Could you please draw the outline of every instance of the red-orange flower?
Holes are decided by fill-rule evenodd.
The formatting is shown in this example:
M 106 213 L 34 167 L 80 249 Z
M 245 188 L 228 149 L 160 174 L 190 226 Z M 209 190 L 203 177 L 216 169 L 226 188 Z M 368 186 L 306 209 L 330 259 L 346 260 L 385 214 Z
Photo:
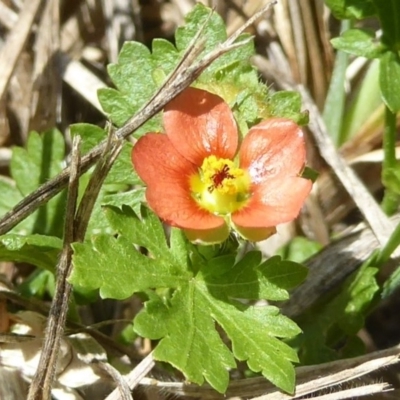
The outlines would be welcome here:
M 252 127 L 239 146 L 239 136 L 235 120 L 229 106 L 218 96 L 200 89 L 188 88 L 166 106 L 163 117 L 165 134 L 149 133 L 139 139 L 132 151 L 132 160 L 136 171 L 147 186 L 146 197 L 148 204 L 159 217 L 170 225 L 184 229 L 189 240 L 213 243 L 226 240 L 231 226 L 247 239 L 256 241 L 264 239 L 275 232 L 275 226 L 295 219 L 312 187 L 312 182 L 299 176 L 304 166 L 306 153 L 303 132 L 293 121 L 281 118 L 272 118 Z

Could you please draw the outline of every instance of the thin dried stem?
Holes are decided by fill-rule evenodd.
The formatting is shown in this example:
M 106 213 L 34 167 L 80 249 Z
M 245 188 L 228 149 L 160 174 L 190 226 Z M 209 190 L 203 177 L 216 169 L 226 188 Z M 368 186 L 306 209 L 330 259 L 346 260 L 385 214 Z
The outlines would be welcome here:
M 151 370 L 155 366 L 155 362 L 153 358 L 152 353 L 151 353 L 145 357 L 124 379 L 125 379 L 130 389 L 133 390 L 136 386 L 140 384 L 140 382 Z M 104 400 L 121 400 L 121 397 L 117 388 Z
M 117 386 L 113 393 L 116 392 L 117 394 L 114 399 L 129 400 L 133 400 L 130 389 L 127 383 L 122 375 L 114 367 L 107 363 L 101 362 L 97 364 L 112 377 Z M 110 398 L 109 395 L 106 400 Z
M 79 149 L 80 143 L 80 137 L 75 137 L 73 142 L 72 153 L 72 162 L 71 162 L 66 214 L 64 234 L 64 243 L 63 248 L 57 268 L 57 279 L 55 293 L 50 310 L 44 343 L 38 367 L 29 390 L 28 400 L 41 400 L 50 398 L 51 388 L 55 373 L 60 343 L 64 330 L 71 290 L 71 285 L 67 282 L 67 278 L 70 272 L 71 266 L 72 250 L 70 246 L 75 239 L 74 224 L 74 219 L 77 201 L 79 181 L 80 157 Z

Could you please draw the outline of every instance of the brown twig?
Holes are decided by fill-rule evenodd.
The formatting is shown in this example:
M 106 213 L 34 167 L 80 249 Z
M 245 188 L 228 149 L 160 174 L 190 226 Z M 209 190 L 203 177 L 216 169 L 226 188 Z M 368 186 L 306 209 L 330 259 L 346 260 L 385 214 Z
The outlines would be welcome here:
M 77 191 L 79 179 L 79 161 L 78 148 L 80 141 L 80 136 L 74 137 L 70 181 L 68 194 L 64 241 L 64 247 L 57 270 L 58 270 L 55 294 L 50 311 L 44 344 L 37 371 L 33 379 L 28 400 L 41 400 L 49 397 L 56 367 L 59 346 L 64 330 L 68 308 L 68 304 L 71 292 L 71 286 L 67 281 L 72 265 L 72 250 L 70 246 L 71 242 L 79 242 L 83 241 L 94 205 L 103 183 L 122 148 L 123 142 L 114 138 L 112 130 L 110 126 L 107 144 L 86 188 L 77 211 L 76 210 Z
M 42 350 L 38 367 L 29 390 L 28 400 L 42 400 L 50 398 L 51 388 L 55 373 L 60 343 L 61 338 L 63 334 L 71 291 L 71 285 L 67 282 L 67 278 L 70 272 L 72 255 L 71 243 L 75 241 L 74 224 L 79 182 L 80 156 L 79 150 L 80 142 L 80 137 L 74 137 L 72 149 L 72 158 L 69 181 L 64 234 L 64 243 L 63 248 L 57 268 L 57 277 L 55 293 L 50 310 L 44 344 Z
M 113 392 L 117 393 L 115 398 L 123 400 L 133 400 L 130 389 L 127 383 L 120 373 L 111 365 L 108 363 L 99 362 L 98 365 L 111 376 L 117 387 Z M 108 396 L 106 400 L 108 400 L 110 396 Z

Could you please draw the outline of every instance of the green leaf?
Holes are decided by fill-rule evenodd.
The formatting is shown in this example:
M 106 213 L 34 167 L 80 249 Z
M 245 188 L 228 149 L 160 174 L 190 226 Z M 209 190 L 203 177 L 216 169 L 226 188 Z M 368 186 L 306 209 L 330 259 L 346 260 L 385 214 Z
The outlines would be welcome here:
M 302 107 L 300 94 L 298 92 L 288 91 L 280 91 L 275 93 L 268 99 L 269 103 L 269 107 L 271 116 L 283 117 L 291 119 L 300 125 L 304 125 L 308 123 L 308 114 L 301 112 L 301 107 Z
M 323 118 L 327 129 L 336 146 L 339 147 L 341 143 L 340 140 L 341 139 L 340 134 L 342 129 L 344 112 L 346 99 L 345 83 L 346 79 L 346 73 L 349 61 L 349 55 L 343 51 L 338 51 L 335 58 L 334 65 L 323 109 Z M 349 29 L 352 25 L 351 21 L 347 20 L 343 20 L 341 23 L 341 32 Z
M 348 287 L 348 294 L 350 294 L 351 301 L 347 300 L 347 303 L 344 308 L 344 312 L 345 318 L 339 319 L 338 323 L 345 333 L 352 335 L 356 335 L 363 326 L 365 313 L 367 310 L 375 294 L 380 289 L 376 281 L 375 276 L 379 270 L 371 265 L 366 268 L 363 268 L 354 280 Z M 343 294 L 343 299 L 338 299 L 337 302 L 343 304 L 345 295 Z
M 198 32 L 202 28 L 201 37 L 205 42 L 205 48 L 199 58 L 210 52 L 227 38 L 226 27 L 221 17 L 206 6 L 198 3 L 185 18 L 185 25 L 177 29 L 175 36 L 176 47 L 166 40 L 160 39 L 153 40 L 152 53 L 140 43 L 132 42 L 125 43 L 118 58 L 118 62 L 109 66 L 109 74 L 117 89 L 107 88 L 101 89 L 98 94 L 102 106 L 116 125 L 121 126 L 143 106 L 163 83 L 168 75 L 180 61 L 188 47 L 193 41 Z M 221 56 L 205 69 L 193 85 L 220 96 L 234 108 L 235 113 L 241 133 L 245 134 L 249 128 L 262 119 L 268 118 L 273 115 L 291 118 L 297 122 L 303 124 L 307 123 L 307 114 L 300 112 L 300 106 L 293 110 L 292 104 L 287 103 L 288 110 L 283 104 L 271 114 L 267 100 L 267 87 L 259 80 L 258 73 L 249 60 L 255 54 L 254 44 L 249 38 L 249 34 L 243 34 L 236 40 L 245 44 Z M 133 133 L 137 138 L 148 132 L 158 132 L 163 130 L 161 115 L 157 115 Z
M 132 166 L 131 159 L 132 144 L 127 141 L 124 145 L 122 150 L 106 178 L 105 184 L 135 185 L 141 182 L 140 181 Z M 107 132 L 103 129 L 97 126 L 85 123 L 76 124 L 70 126 L 72 137 L 79 135 L 81 138 L 82 142 L 80 150 L 82 154 L 85 154 L 107 138 Z
M 144 292 L 149 298 L 144 307 L 134 320 L 135 332 L 152 339 L 161 339 L 153 355 L 156 359 L 168 362 L 182 371 L 189 380 L 201 384 L 205 380 L 222 393 L 226 390 L 229 379 L 228 369 L 235 366 L 234 356 L 240 360 L 246 360 L 250 368 L 262 374 L 288 393 L 294 391 L 294 371 L 291 363 L 297 361 L 296 352 L 278 339 L 292 337 L 299 333 L 299 328 L 292 321 L 281 315 L 276 307 L 269 306 L 255 307 L 238 302 L 236 298 L 247 299 L 287 299 L 287 290 L 305 278 L 306 269 L 292 262 L 281 261 L 278 256 L 261 263 L 261 252 L 249 252 L 236 264 L 234 254 L 217 255 L 207 260 L 186 239 L 181 230 L 172 229 L 167 242 L 163 227 L 158 218 L 146 208 L 142 208 L 139 217 L 128 207 L 106 207 L 106 217 L 117 236 L 94 235 L 90 243 L 74 243 L 74 268 L 70 277 L 70 282 L 86 290 L 100 289 L 101 296 L 122 299 L 136 292 Z M 216 323 L 223 328 L 232 342 L 233 354 L 224 343 L 216 327 Z
M 144 91 L 143 97 L 150 98 L 156 88 L 154 82 L 150 79 L 154 66 L 150 51 L 145 45 L 138 42 L 125 42 L 118 57 L 118 64 L 109 64 L 108 69 L 109 75 L 119 92 L 123 93 L 130 104 L 137 109 L 142 105 L 137 96 L 137 91 Z M 133 64 L 132 60 L 136 61 Z
M 387 106 L 393 113 L 397 113 L 400 109 L 400 92 L 397 87 L 400 87 L 400 60 L 398 52 L 387 51 L 381 58 L 380 69 L 380 84 L 383 100 Z
M 112 227 L 123 237 L 136 244 L 145 248 L 152 253 L 154 257 L 165 258 L 169 252 L 169 248 L 166 242 L 163 228 L 157 216 L 147 208 L 143 207 L 141 211 L 141 219 L 139 219 L 133 211 L 127 207 L 122 207 L 122 209 L 108 208 L 106 215 Z
M 274 307 L 250 307 L 241 312 L 235 307 L 222 302 L 213 302 L 211 309 L 212 313 L 232 341 L 233 352 L 236 358 L 247 362 L 250 369 L 255 372 L 259 372 L 276 386 L 289 393 L 293 394 L 295 382 L 295 372 L 291 362 L 298 362 L 296 351 L 275 337 L 292 337 L 300 333 L 300 330 L 294 322 L 279 314 L 279 310 Z
M 117 89 L 108 88 L 100 89 L 98 93 L 99 100 L 104 110 L 110 117 L 114 124 L 121 126 L 139 110 L 151 97 L 155 93 L 157 86 L 152 78 L 153 71 L 157 66 L 154 61 L 150 52 L 146 46 L 137 42 L 125 42 L 118 57 L 118 63 L 109 65 L 108 70 L 109 74 Z M 151 131 L 159 131 L 161 128 L 161 123 L 160 116 L 155 116 L 133 134 L 137 137 L 141 136 L 143 133 Z
M 117 64 L 109 65 L 109 73 L 112 80 L 116 84 L 116 89 L 107 88 L 99 90 L 99 99 L 104 109 L 116 125 L 121 126 L 146 103 L 180 61 L 185 52 L 199 31 L 203 29 L 201 37 L 205 42 L 205 49 L 199 57 L 203 57 L 227 38 L 225 23 L 220 16 L 204 5 L 198 4 L 186 16 L 185 25 L 177 29 L 175 36 L 176 49 L 169 41 L 161 39 L 154 40 L 152 46 L 152 53 L 140 43 L 128 42 L 123 46 Z M 227 53 L 215 60 L 201 75 L 196 82 L 196 86 L 221 96 L 227 103 L 234 103 L 238 95 L 242 96 L 241 101 L 237 103 L 240 111 L 238 118 L 246 121 L 251 125 L 255 123 L 256 119 L 266 115 L 265 107 L 266 86 L 259 81 L 258 74 L 255 68 L 250 64 L 250 58 L 255 52 L 253 41 L 248 41 L 249 35 L 244 33 L 237 41 L 246 41 L 242 46 Z M 159 114 L 133 134 L 138 137 L 147 132 L 162 130 L 162 122 Z
M 183 52 L 189 45 L 201 27 L 206 24 L 201 36 L 201 39 L 205 41 L 205 48 L 201 57 L 213 50 L 219 44 L 223 42 L 227 39 L 226 27 L 223 19 L 209 8 L 200 3 L 185 17 L 185 25 L 177 29 L 175 36 L 176 44 L 178 50 Z M 220 57 L 211 64 L 200 76 L 199 81 L 206 83 L 213 80 L 236 82 L 240 81 L 242 67 L 248 70 L 256 79 L 254 82 L 258 83 L 256 71 L 252 68 L 248 69 L 250 66 L 249 59 L 254 53 L 254 46 L 252 42 L 249 42 L 239 48 L 229 52 Z M 238 38 L 237 42 L 243 41 L 249 37 L 248 35 L 243 35 Z M 248 75 L 244 80 L 248 83 Z
M 152 51 L 154 67 L 154 71 L 161 71 L 161 75 L 165 77 L 170 73 L 171 73 L 176 66 L 182 54 L 175 47 L 171 42 L 164 39 L 154 39 L 152 43 Z M 158 82 L 156 83 L 160 84 L 163 82 Z M 153 80 L 154 78 L 154 72 L 153 73 Z
M 56 130 L 50 130 L 41 135 L 36 132 L 31 132 L 28 137 L 26 149 L 19 147 L 13 148 L 11 164 L 12 174 L 21 193 L 25 196 L 29 194 L 37 188 L 39 184 L 44 182 L 59 173 L 62 168 L 62 164 L 65 152 L 65 147 L 63 138 L 60 132 Z
M 185 18 L 185 25 L 177 29 L 175 35 L 176 46 L 178 50 L 183 50 L 187 48 L 198 32 L 200 26 L 201 28 L 207 21 L 206 28 L 203 33 L 202 38 L 205 43 L 205 52 L 209 52 L 215 48 L 220 43 L 224 41 L 227 37 L 225 25 L 221 17 L 215 12 L 212 13 L 210 8 L 207 7 L 202 4 L 198 4 Z
M 258 307 L 246 307 L 238 303 L 233 304 L 211 297 L 203 281 L 191 279 L 185 286 L 181 286 L 175 293 L 170 304 L 154 299 L 150 301 L 134 320 L 134 328 L 140 335 L 156 339 L 162 338 L 153 354 L 157 360 L 169 362 L 184 373 L 187 379 L 201 385 L 205 379 L 217 390 L 222 393 L 226 390 L 229 381 L 228 368 L 233 368 L 235 364 L 231 353 L 223 343 L 215 327 L 215 321 L 222 327 L 232 341 L 233 353 L 237 359 L 247 361 L 249 368 L 256 372 L 260 372 L 268 379 L 283 390 L 292 393 L 294 388 L 294 369 L 290 362 L 297 362 L 297 356 L 295 351 L 275 337 L 292 337 L 300 332 L 297 326 L 287 318 L 280 315 L 277 308 L 268 306 Z
M 356 135 L 359 131 L 377 111 L 383 105 L 381 91 L 379 83 L 379 76 L 380 62 L 377 58 L 369 64 L 363 78 L 355 89 L 350 104 L 345 113 L 339 143 L 344 143 L 349 139 Z M 368 98 L 368 103 L 364 100 Z
M 14 207 L 18 203 L 24 198 L 16 186 L 13 180 L 3 176 L 0 176 L 0 216 L 4 215 Z M 22 234 L 26 234 L 32 231 L 32 227 L 35 221 L 35 217 L 32 215 L 24 220 L 13 229 L 13 232 Z
M 281 249 L 278 253 L 281 256 L 286 260 L 288 260 L 300 263 L 303 262 L 315 254 L 322 249 L 322 245 L 320 243 L 312 241 L 304 237 L 295 237 L 288 245 Z
M 301 177 L 305 178 L 303 179 L 308 179 L 312 181 L 313 183 L 316 182 L 317 179 L 319 175 L 319 172 L 307 166 L 306 165 L 301 173 Z
M 277 301 L 287 300 L 289 296 L 287 290 L 297 285 L 304 280 L 307 274 L 307 268 L 292 262 L 281 261 L 279 257 L 273 257 L 261 264 L 261 252 L 249 252 L 236 265 L 232 266 L 234 261 L 231 256 L 220 257 L 210 260 L 207 266 L 202 269 L 202 274 L 211 293 L 216 297 L 228 297 L 252 299 L 265 299 Z M 224 267 L 220 266 L 222 258 L 226 263 Z M 218 275 L 212 273 L 213 270 L 218 270 Z
M 144 202 L 145 198 L 145 188 L 140 188 L 138 189 L 134 189 L 126 192 L 118 193 L 114 193 L 105 195 L 101 202 L 103 206 L 104 205 L 119 207 L 119 209 L 123 205 L 130 206 L 135 212 L 139 211 L 140 204 Z
M 62 248 L 62 242 L 59 238 L 41 235 L 29 235 L 25 236 L 14 234 L 8 234 L 0 236 L 0 261 L 6 261 L 23 262 L 31 264 L 43 269 L 46 269 L 54 272 L 60 252 Z
M 125 122 L 137 112 L 138 108 L 135 108 L 128 100 L 124 94 L 115 89 L 111 88 L 103 88 L 98 90 L 98 98 L 103 109 L 107 113 L 114 124 L 118 126 L 122 126 Z
M 352 358 L 366 354 L 366 346 L 364 342 L 360 337 L 356 336 L 350 336 L 346 342 L 345 346 L 342 348 L 341 353 L 343 359 Z
M 283 289 L 288 290 L 293 288 L 303 282 L 306 277 L 308 273 L 308 269 L 302 265 L 291 261 L 281 261 L 280 256 L 276 256 L 270 258 L 261 265 L 262 270 L 265 277 L 273 284 Z
M 31 132 L 28 137 L 26 149 L 19 147 L 14 147 L 10 166 L 11 170 L 11 174 L 22 197 L 28 195 L 40 185 L 61 172 L 64 162 L 65 145 L 63 137 L 60 132 L 54 129 L 47 131 L 42 134 L 35 132 Z M 63 232 L 63 222 L 66 197 L 65 190 L 52 199 L 38 210 L 32 218 L 32 224 L 29 230 L 29 233 L 47 234 L 61 237 Z M 15 190 L 11 195 L 15 198 L 17 197 Z M 20 227 L 13 231 L 18 232 Z M 10 187 L 6 190 L 10 191 Z
M 156 311 L 155 316 L 142 311 L 134 321 L 134 327 L 137 332 L 145 337 L 152 333 L 153 327 L 149 326 L 149 322 L 154 321 L 154 317 L 158 315 L 159 323 L 165 326 L 155 328 L 159 333 L 163 333 L 164 338 L 160 342 L 154 351 L 153 355 L 155 359 L 168 362 L 182 371 L 189 380 L 198 384 L 202 384 L 205 378 L 216 389 L 221 392 L 225 391 L 229 382 L 228 370 L 236 365 L 232 354 L 222 341 L 215 327 L 215 323 L 208 313 L 209 309 L 209 304 L 206 298 L 193 282 L 183 286 L 176 291 L 169 308 L 153 305 L 144 311 Z M 149 328 L 150 332 L 145 331 L 145 327 Z M 148 315 L 150 317 L 150 321 L 146 321 Z M 205 288 L 203 294 L 207 294 Z
M 108 72 L 117 89 L 106 88 L 99 90 L 98 94 L 100 102 L 105 112 L 109 115 L 111 119 L 117 126 L 121 126 L 139 110 L 151 97 L 154 94 L 158 87 L 152 78 L 154 69 L 160 68 L 160 58 L 156 63 L 147 47 L 141 43 L 135 42 L 125 42 L 119 55 L 117 63 L 108 65 Z M 134 133 L 137 138 L 147 132 L 160 131 L 161 127 L 161 120 L 159 114 L 148 121 Z M 170 52 L 164 56 L 170 61 Z
M 104 184 L 98 195 L 96 200 L 92 211 L 87 229 L 86 236 L 87 238 L 93 235 L 106 234 L 111 235 L 115 234 L 115 230 L 111 227 L 109 222 L 105 216 L 103 205 L 104 198 L 107 196 L 108 192 Z M 80 182 L 84 179 L 88 180 L 89 176 L 85 176 L 81 177 Z M 82 184 L 82 189 L 84 186 Z
M 315 306 L 304 315 L 298 323 L 304 332 L 301 339 L 299 355 L 302 363 L 308 364 L 312 364 L 330 361 L 340 357 L 341 350 L 340 346 L 346 346 L 347 341 L 357 334 L 364 324 L 364 319 L 372 301 L 379 288 L 376 282 L 375 276 L 378 271 L 374 266 L 374 258 L 370 259 L 355 273 L 348 278 L 343 285 L 339 293 L 324 304 Z M 350 350 L 346 348 L 347 353 Z
M 132 247 L 132 243 L 121 236 L 117 239 L 104 235 L 99 235 L 92 238 L 92 242 L 83 244 L 76 243 L 73 247 L 74 251 L 74 268 L 70 277 L 70 282 L 89 289 L 100 289 L 100 295 L 104 298 L 124 299 L 136 292 L 140 292 L 152 287 L 176 287 L 182 278 L 176 274 L 176 266 L 165 260 L 151 259 L 143 255 Z
M 387 262 L 392 255 L 394 251 L 398 248 L 400 241 L 400 224 L 397 225 L 386 244 L 379 252 L 377 256 L 377 264 L 382 265 Z M 400 269 L 398 265 L 395 270 L 384 283 L 382 293 L 382 298 L 384 299 L 396 292 L 400 284 Z
M 384 51 L 384 49 L 379 43 L 375 36 L 375 32 L 369 30 L 363 29 L 350 29 L 346 31 L 339 37 L 330 40 L 332 44 L 336 49 L 358 56 L 369 58 L 371 59 L 379 57 Z
M 124 299 L 137 292 L 156 287 L 167 287 L 174 288 L 183 280 L 188 279 L 187 265 L 177 264 L 174 254 L 167 245 L 162 226 L 157 217 L 146 209 L 142 209 L 142 219 L 138 218 L 134 212 L 128 207 L 122 207 L 122 210 L 115 208 L 107 208 L 107 219 L 112 227 L 121 235 L 117 238 L 104 235 L 93 236 L 91 243 L 77 243 L 73 244 L 74 254 L 74 268 L 70 277 L 70 283 L 89 289 L 100 289 L 100 295 L 104 298 Z M 147 257 L 133 247 L 132 242 L 147 249 L 152 254 L 153 258 Z
M 325 0 L 325 2 L 332 12 L 335 17 L 339 19 L 362 19 L 377 14 L 372 0 Z
M 20 191 L 16 188 L 15 184 L 12 180 L 7 178 L 3 176 L 0 176 L 0 193 L 2 194 L 0 197 L 0 215 L 3 215 L 16 205 L 22 198 Z
M 42 270 L 36 269 L 30 276 L 23 281 L 21 285 L 18 286 L 18 292 L 24 297 L 28 298 L 33 296 L 37 297 L 42 298 L 46 295 L 54 296 L 55 283 L 54 275 L 55 274 L 47 270 Z
M 141 183 L 141 181 L 135 171 L 134 171 L 131 159 L 132 144 L 126 141 L 120 154 L 111 169 L 105 181 L 105 184 L 117 184 L 133 186 Z
M 85 155 L 97 145 L 105 139 L 106 139 L 107 135 L 106 131 L 102 128 L 98 127 L 98 126 L 86 123 L 78 123 L 70 126 L 70 133 L 72 137 L 79 136 L 81 137 L 80 151 L 81 155 Z

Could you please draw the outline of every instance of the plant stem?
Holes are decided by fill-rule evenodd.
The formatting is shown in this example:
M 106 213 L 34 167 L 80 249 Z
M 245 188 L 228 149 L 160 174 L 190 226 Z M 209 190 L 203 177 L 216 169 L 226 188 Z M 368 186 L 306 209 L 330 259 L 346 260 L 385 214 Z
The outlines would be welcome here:
M 398 224 L 395 229 L 388 241 L 386 245 L 379 251 L 377 258 L 375 261 L 379 266 L 383 264 L 388 261 L 392 254 L 400 244 L 400 224 Z
M 348 64 L 349 56 L 347 53 L 339 50 L 336 56 L 335 63 L 331 79 L 327 96 L 325 102 L 323 113 L 323 118 L 329 134 L 337 147 L 341 144 L 341 132 L 342 128 L 344 107 L 346 95 L 345 90 L 345 77 Z M 351 20 L 343 20 L 341 24 L 341 33 L 351 28 L 352 24 Z
M 396 143 L 396 113 L 393 113 L 386 105 L 385 110 L 385 125 L 383 139 L 383 143 L 384 157 L 382 175 L 382 181 L 385 187 L 384 197 L 382 203 L 382 208 L 387 215 L 392 215 L 397 209 L 400 201 L 400 197 L 398 193 L 393 190 L 391 182 L 394 177 L 393 172 L 397 168 L 397 164 L 395 151 Z

